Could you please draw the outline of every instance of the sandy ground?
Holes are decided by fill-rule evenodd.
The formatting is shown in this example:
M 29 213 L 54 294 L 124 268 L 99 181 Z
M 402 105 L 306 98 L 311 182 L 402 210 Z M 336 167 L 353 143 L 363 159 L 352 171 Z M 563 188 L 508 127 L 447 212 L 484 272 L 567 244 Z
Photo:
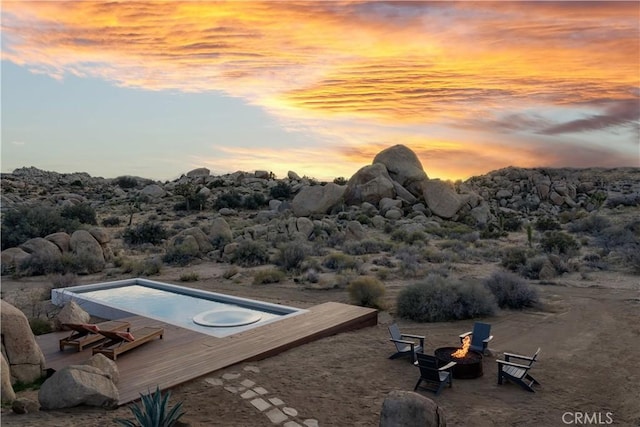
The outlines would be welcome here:
M 444 390 L 439 397 L 423 391 L 444 409 L 448 426 L 549 426 L 578 425 L 588 416 L 592 423 L 640 427 L 640 278 L 614 273 L 593 273 L 590 277 L 564 276 L 551 284 L 536 284 L 544 304 L 539 310 L 512 311 L 504 310 L 484 320 L 492 324 L 491 356 L 483 360 L 484 376 L 471 380 L 454 380 L 453 388 Z M 458 334 L 471 329 L 473 320 L 423 325 L 394 318 L 392 311 L 380 311 L 378 326 L 329 337 L 288 351 L 261 361 L 236 365 L 172 389 L 171 403 L 182 401 L 186 413 L 180 421 L 192 426 L 268 426 L 275 425 L 246 399 L 225 389 L 248 379 L 266 391 L 264 399 L 277 398 L 283 402 L 279 408 L 293 408 L 297 414 L 287 418 L 302 425 L 305 420 L 314 419 L 322 426 L 377 426 L 383 400 L 391 390 L 413 390 L 419 371 L 405 359 L 388 360 L 395 347 L 389 341 L 388 324 L 396 320 L 403 332 L 426 335 L 426 349 L 458 345 Z M 292 284 L 241 286 L 233 282 L 219 280 L 219 272 L 208 272 L 209 266 L 198 267 L 201 280 L 187 285 L 304 307 L 326 301 L 347 302 L 344 290 L 309 290 Z M 127 406 L 114 410 L 83 408 L 16 415 L 3 407 L 2 426 L 112 426 L 116 417 L 133 419 Z M 530 355 L 539 347 L 543 348 L 538 361 L 531 373 L 541 384 L 536 393 L 529 393 L 514 384 L 497 385 L 496 358 L 506 351 Z M 10 300 L 37 285 L 38 278 L 17 282 L 3 281 L 3 296 Z M 178 283 L 180 271 L 168 271 L 152 279 Z M 37 401 L 37 391 L 18 393 Z M 392 301 L 394 284 L 390 283 L 388 298 Z M 89 283 L 94 278 L 88 277 L 82 280 Z

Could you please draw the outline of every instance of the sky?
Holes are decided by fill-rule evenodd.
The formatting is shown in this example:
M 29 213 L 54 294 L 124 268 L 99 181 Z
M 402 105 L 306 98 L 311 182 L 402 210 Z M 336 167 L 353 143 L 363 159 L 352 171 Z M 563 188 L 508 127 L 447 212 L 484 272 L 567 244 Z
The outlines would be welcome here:
M 1 5 L 1 171 L 7 173 L 25 165 L 62 173 L 83 172 L 107 178 L 129 175 L 170 181 L 193 169 L 206 166 L 213 175 L 242 171 L 268 170 L 283 179 L 289 171 L 317 179 L 349 178 L 386 148 L 402 143 L 416 153 L 430 179 L 462 180 L 505 167 L 640 167 L 640 3 L 612 1 L 418 2 L 248 1 L 220 2 L 140 1 L 2 1 Z

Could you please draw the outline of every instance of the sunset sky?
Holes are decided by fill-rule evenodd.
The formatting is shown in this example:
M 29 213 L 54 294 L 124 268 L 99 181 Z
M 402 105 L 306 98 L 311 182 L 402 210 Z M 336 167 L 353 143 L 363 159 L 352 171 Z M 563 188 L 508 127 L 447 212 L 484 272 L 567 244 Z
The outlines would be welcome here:
M 126 1 L 120 2 L 2 1 L 2 173 L 27 165 L 63 173 L 82 172 L 107 178 L 130 175 L 169 181 L 196 167 L 208 167 L 214 175 L 238 171 L 268 170 L 283 178 L 289 170 L 318 179 L 348 178 L 385 148 L 402 143 L 416 152 L 430 178 L 463 179 L 508 166 L 533 167 L 640 167 L 640 2 L 578 2 L 338 2 L 310 1 L 232 2 Z

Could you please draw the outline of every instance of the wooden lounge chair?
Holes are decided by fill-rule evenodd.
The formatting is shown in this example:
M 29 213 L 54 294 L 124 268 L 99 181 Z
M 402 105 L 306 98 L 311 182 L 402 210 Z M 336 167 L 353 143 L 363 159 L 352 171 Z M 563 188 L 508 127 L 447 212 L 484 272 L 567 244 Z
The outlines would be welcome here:
M 412 362 L 416 362 L 416 353 L 422 353 L 424 350 L 424 343 L 425 337 L 420 335 L 406 334 L 401 333 L 396 323 L 393 323 L 388 327 L 391 337 L 390 341 L 394 343 L 397 351 L 388 358 L 393 359 L 404 356 L 411 356 Z M 419 345 L 413 340 L 407 340 L 404 338 L 411 338 L 419 340 Z
M 505 353 L 505 360 L 495 360 L 498 364 L 498 384 L 502 384 L 504 379 L 511 381 L 518 384 L 527 391 L 534 392 L 533 385 L 539 385 L 541 384 L 529 374 L 529 371 L 532 367 L 540 351 L 540 347 L 533 356 L 527 356 L 510 353 Z M 523 360 L 523 363 L 516 363 L 511 360 L 514 359 Z
M 469 348 L 471 350 L 478 351 L 485 354 L 488 348 L 489 341 L 493 340 L 493 336 L 489 334 L 491 330 L 491 325 L 486 323 L 478 322 L 474 323 L 473 331 L 465 332 L 459 336 L 461 343 L 467 336 L 471 335 L 471 344 Z
M 103 335 L 98 334 L 97 331 L 128 331 L 131 323 L 124 321 L 108 321 L 95 324 L 87 324 L 65 323 L 62 326 L 71 330 L 71 334 L 67 337 L 59 340 L 60 351 L 63 351 L 65 347 L 74 347 L 77 351 L 81 351 L 88 346 L 95 344 L 105 339 Z
M 421 389 L 431 391 L 438 395 L 441 391 L 445 384 L 449 384 L 449 387 L 452 387 L 452 374 L 451 370 L 456 364 L 456 362 L 450 362 L 446 365 L 438 368 L 438 361 L 436 357 L 426 354 L 418 353 L 415 365 L 419 367 L 420 371 L 420 377 L 414 388 L 414 391 Z M 426 385 L 422 386 L 423 381 Z
M 152 340 L 158 336 L 161 340 L 165 329 L 158 327 L 144 327 L 134 331 L 128 332 L 115 332 L 99 331 L 99 334 L 103 335 L 107 340 L 97 347 L 93 348 L 93 354 L 101 353 L 113 360 L 116 360 L 118 355 L 137 347 Z

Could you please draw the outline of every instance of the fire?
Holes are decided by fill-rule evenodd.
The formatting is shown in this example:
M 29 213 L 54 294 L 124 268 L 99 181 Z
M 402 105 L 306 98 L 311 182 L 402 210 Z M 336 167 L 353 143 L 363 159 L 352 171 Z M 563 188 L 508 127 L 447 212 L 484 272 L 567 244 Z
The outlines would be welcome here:
M 452 357 L 459 358 L 464 358 L 467 354 L 471 343 L 471 339 L 470 336 L 467 336 L 463 338 L 462 344 L 462 348 L 459 349 L 451 354 Z

